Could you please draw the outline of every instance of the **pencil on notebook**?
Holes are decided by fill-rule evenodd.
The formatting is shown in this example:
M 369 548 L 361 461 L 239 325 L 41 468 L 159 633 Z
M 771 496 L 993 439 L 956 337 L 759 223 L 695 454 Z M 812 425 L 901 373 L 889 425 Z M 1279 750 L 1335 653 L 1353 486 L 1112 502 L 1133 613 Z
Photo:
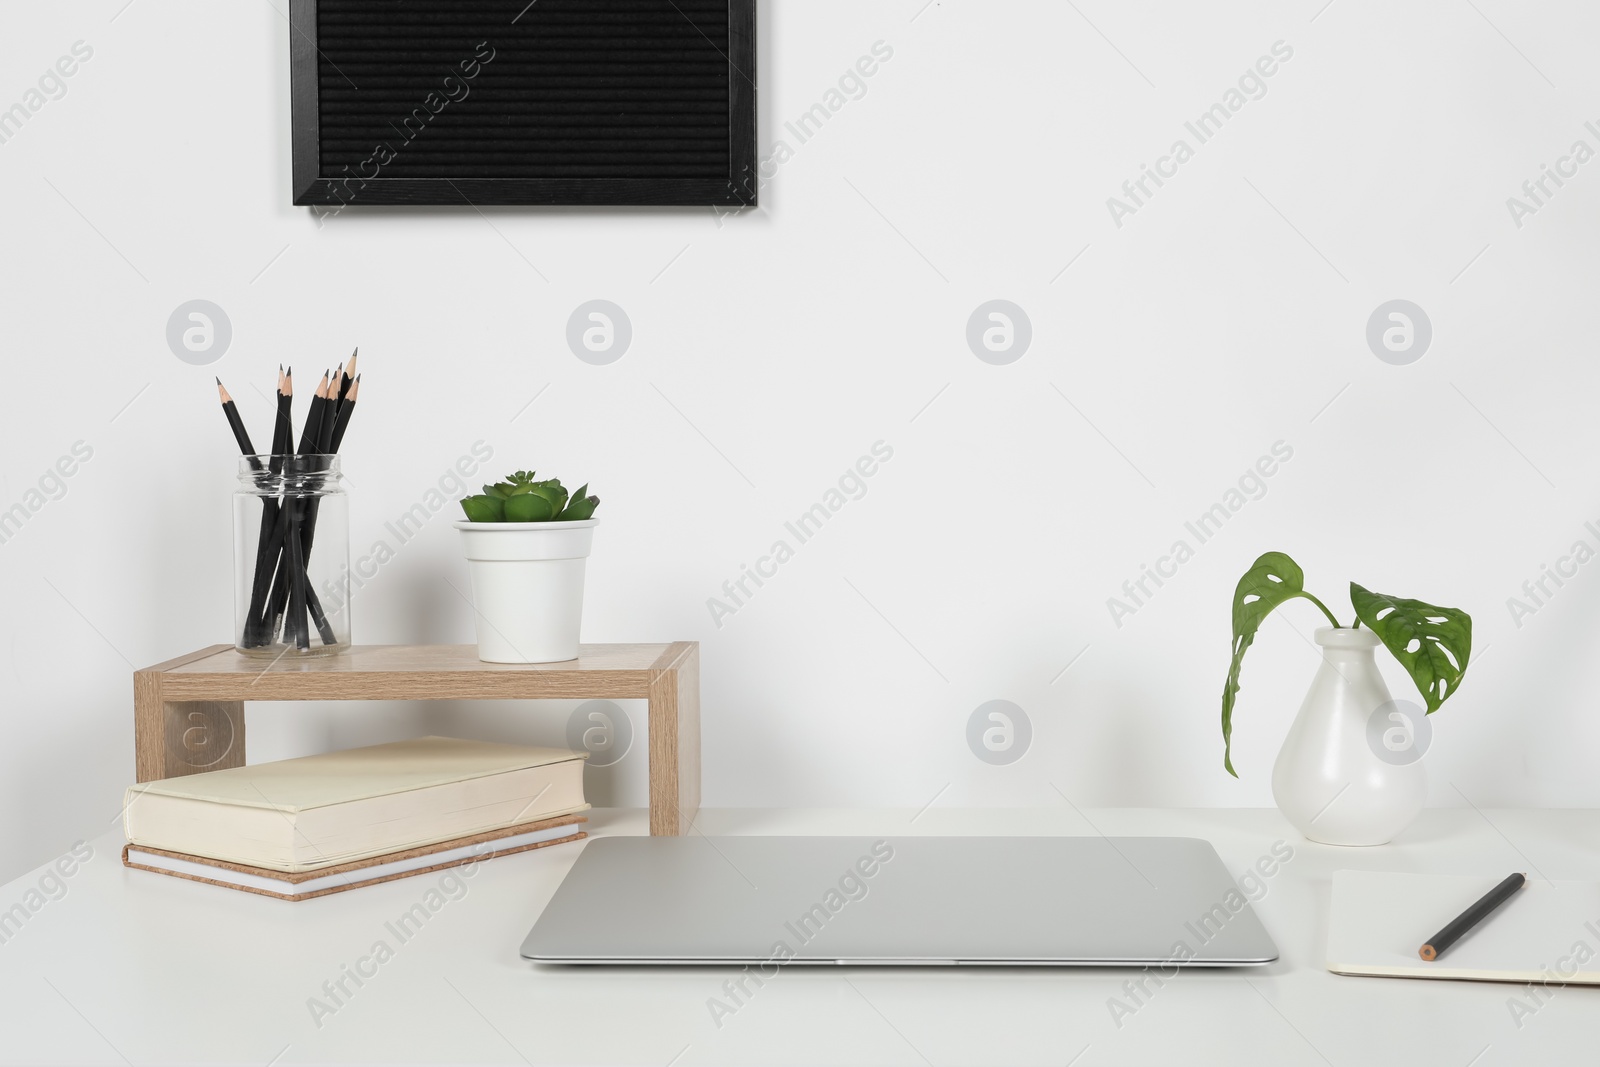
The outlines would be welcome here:
M 1443 954 L 1502 905 L 1526 883 L 1526 876 L 1521 873 L 1514 873 L 1503 880 L 1448 924 L 1420 948 L 1419 957 L 1426 961 L 1433 961 Z

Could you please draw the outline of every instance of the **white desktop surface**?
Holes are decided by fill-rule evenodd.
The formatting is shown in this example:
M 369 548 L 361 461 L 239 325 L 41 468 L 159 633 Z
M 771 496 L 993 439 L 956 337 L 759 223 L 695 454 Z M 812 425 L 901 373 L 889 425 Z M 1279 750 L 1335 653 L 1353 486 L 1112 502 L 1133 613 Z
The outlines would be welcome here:
M 1137 969 L 785 968 L 717 1025 L 707 1004 L 738 971 L 730 968 L 545 968 L 520 959 L 518 946 L 582 846 L 559 846 L 482 863 L 458 900 L 447 899 L 404 944 L 386 926 L 439 885 L 440 874 L 422 876 L 291 904 L 121 867 L 119 829 L 92 839 L 94 856 L 0 945 L 0 1063 L 53 1064 L 671 1064 L 1072 1064 L 1473 1065 L 1573 1062 L 1593 1058 L 1600 988 L 1552 988 L 1535 1013 L 1515 1018 L 1508 1002 L 1527 993 L 1510 985 L 1335 976 L 1324 968 L 1331 872 L 1340 868 L 1470 874 L 1493 878 L 1532 867 L 1549 879 L 1600 879 L 1600 812 L 1431 809 L 1392 846 L 1356 849 L 1308 844 L 1273 810 L 932 809 L 923 811 L 706 809 L 695 825 L 704 834 L 1078 834 L 1195 836 L 1209 839 L 1237 876 L 1282 840 L 1295 850 L 1254 905 L 1282 954 L 1268 967 L 1179 973 L 1117 1022 L 1110 1007 Z M 319 1026 L 306 1002 L 383 940 L 395 953 Z M 593 834 L 645 833 L 643 810 L 593 811 Z M 25 900 L 46 867 L 0 887 L 0 913 Z

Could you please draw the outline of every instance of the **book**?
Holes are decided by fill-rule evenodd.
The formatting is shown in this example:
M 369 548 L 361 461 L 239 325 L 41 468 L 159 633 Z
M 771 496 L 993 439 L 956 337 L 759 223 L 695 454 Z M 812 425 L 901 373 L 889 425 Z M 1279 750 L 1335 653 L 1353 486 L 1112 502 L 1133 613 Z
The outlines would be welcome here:
M 141 783 L 128 789 L 123 822 L 129 844 L 291 874 L 333 866 L 585 810 L 581 772 L 586 752 L 435 737 L 417 739 Z
M 1340 870 L 1334 873 L 1326 962 L 1329 971 L 1347 975 L 1589 985 L 1600 984 L 1600 970 L 1594 959 L 1600 951 L 1600 882 L 1531 880 L 1510 899 L 1434 962 L 1419 959 L 1419 949 L 1429 937 L 1495 885 L 1503 871 L 1481 877 Z
M 579 827 L 588 820 L 582 815 L 567 815 L 345 864 L 299 873 L 287 873 L 128 844 L 122 854 L 124 866 L 289 901 L 305 900 L 388 881 L 456 868 L 489 859 L 587 838 Z

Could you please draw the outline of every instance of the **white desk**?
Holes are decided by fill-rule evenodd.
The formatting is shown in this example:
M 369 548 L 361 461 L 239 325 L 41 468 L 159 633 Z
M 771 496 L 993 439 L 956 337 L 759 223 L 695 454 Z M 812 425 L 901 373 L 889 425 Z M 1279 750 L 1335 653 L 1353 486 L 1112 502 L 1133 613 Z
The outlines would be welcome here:
M 441 875 L 427 875 L 302 903 L 286 903 L 122 868 L 116 830 L 90 842 L 95 854 L 31 915 L 0 947 L 0 1063 L 341 1063 L 826 1064 L 1274 1064 L 1445 1064 L 1459 1067 L 1595 1061 L 1600 989 L 1558 988 L 1519 1028 L 1507 1004 L 1525 991 L 1505 985 L 1346 978 L 1322 967 L 1331 871 L 1345 867 L 1499 876 L 1531 866 L 1547 877 L 1600 879 L 1600 814 L 1584 811 L 1430 811 L 1392 847 L 1343 849 L 1305 843 L 1274 810 L 1102 810 L 1076 815 L 1070 809 L 932 810 L 914 820 L 908 811 L 703 810 L 695 828 L 709 834 L 1156 834 L 1207 837 L 1237 875 L 1282 839 L 1295 849 L 1255 906 L 1283 954 L 1278 964 L 1256 970 L 1183 972 L 1116 1025 L 1109 1004 L 1137 970 L 785 969 L 717 1027 L 707 1005 L 735 970 L 686 968 L 548 969 L 520 960 L 518 945 L 582 846 L 561 846 L 481 864 L 460 899 L 447 899 L 404 944 L 385 926 L 439 886 Z M 315 1023 L 307 1002 L 383 940 L 395 951 L 334 1013 Z M 645 812 L 594 812 L 595 834 L 645 834 Z M 0 887 L 0 912 L 28 901 L 45 868 Z

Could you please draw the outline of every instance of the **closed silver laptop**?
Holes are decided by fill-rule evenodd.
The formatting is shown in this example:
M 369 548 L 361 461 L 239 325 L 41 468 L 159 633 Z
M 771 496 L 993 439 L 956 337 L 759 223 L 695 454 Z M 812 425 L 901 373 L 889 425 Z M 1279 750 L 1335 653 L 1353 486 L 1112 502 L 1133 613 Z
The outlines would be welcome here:
M 1217 966 L 1266 964 L 1278 958 L 1277 949 L 1210 843 L 1192 838 L 1014 837 L 689 837 L 608 837 L 591 839 L 522 945 L 522 956 L 545 963 L 596 964 L 1103 965 Z

